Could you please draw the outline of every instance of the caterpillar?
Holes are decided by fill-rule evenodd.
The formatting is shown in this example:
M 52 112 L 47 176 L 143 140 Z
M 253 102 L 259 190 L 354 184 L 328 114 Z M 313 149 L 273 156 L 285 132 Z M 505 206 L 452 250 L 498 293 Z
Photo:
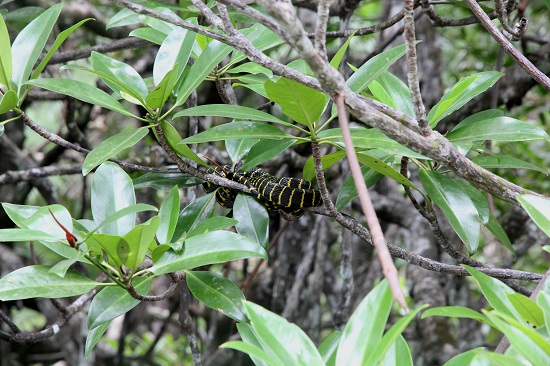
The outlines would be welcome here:
M 319 191 L 314 189 L 311 182 L 296 178 L 287 178 L 289 177 L 278 178 L 264 171 L 260 167 L 255 167 L 247 171 L 240 171 L 241 163 L 234 166 L 230 165 L 218 166 L 207 171 L 210 174 L 214 173 L 244 185 L 249 189 L 249 193 L 255 197 L 264 204 L 269 212 L 280 212 L 288 214 L 297 218 L 303 215 L 304 211 L 303 209 L 309 207 L 315 207 L 321 205 L 321 196 Z M 237 190 L 219 186 L 209 182 L 202 183 L 203 190 L 207 193 L 216 192 L 216 201 L 223 207 L 231 209 L 238 192 Z

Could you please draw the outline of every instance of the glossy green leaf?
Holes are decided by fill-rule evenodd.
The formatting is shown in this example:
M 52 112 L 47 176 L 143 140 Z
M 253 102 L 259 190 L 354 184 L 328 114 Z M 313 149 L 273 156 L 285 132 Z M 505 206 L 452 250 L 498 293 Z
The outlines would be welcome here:
M 550 236 L 550 200 L 545 198 L 533 195 L 527 194 L 522 194 L 515 197 L 521 205 L 537 225 L 546 235 Z
M 81 26 L 88 21 L 93 19 L 91 17 L 86 19 L 82 20 L 76 24 L 58 34 L 53 44 L 48 51 L 37 67 L 36 67 L 31 76 L 31 79 L 36 79 L 43 71 L 50 60 L 59 48 L 72 33 Z
M 166 197 L 161 205 L 158 215 L 160 219 L 159 225 L 156 236 L 159 243 L 162 244 L 170 242 L 176 228 L 180 206 L 180 199 L 178 187 L 176 184 Z
M 247 354 L 252 358 L 250 359 L 258 360 L 264 363 L 269 366 L 285 366 L 285 363 L 284 363 L 274 355 L 268 353 L 264 350 L 258 346 L 240 341 L 229 341 L 221 345 L 220 348 L 227 348 L 237 350 Z M 257 363 L 256 363 L 256 365 L 262 365 Z
M 407 115 L 412 118 L 415 118 L 414 108 L 412 102 L 412 98 L 409 90 L 406 84 L 394 75 L 387 71 L 383 71 L 378 78 L 369 84 L 369 88 L 373 95 L 381 102 Z
M 120 94 L 122 90 L 126 92 L 143 103 L 148 93 L 147 87 L 143 79 L 135 69 L 126 63 L 119 61 L 97 52 L 91 52 L 91 62 L 93 69 L 109 76 L 109 79 L 102 77 L 102 80 L 114 91 Z M 119 82 L 117 83 L 111 82 L 111 78 Z M 118 85 L 125 85 L 122 88 Z
M 544 315 L 542 310 L 537 304 L 537 303 L 524 295 L 517 293 L 513 294 L 508 294 L 507 296 L 513 306 L 517 311 L 521 315 L 525 321 L 535 327 L 543 326 L 544 322 Z
M 173 118 L 176 118 L 184 116 L 208 116 L 225 117 L 240 120 L 246 120 L 264 122 L 270 122 L 288 125 L 288 123 L 280 119 L 262 111 L 252 108 L 237 105 L 219 104 L 211 104 L 207 105 L 203 105 L 189 108 L 175 114 Z
M 11 80 L 15 85 L 18 96 L 22 96 L 21 89 L 23 84 L 30 78 L 32 70 L 42 51 L 46 43 L 56 21 L 61 11 L 62 4 L 58 4 L 49 8 L 27 25 L 17 36 L 12 45 L 12 73 Z
M 226 231 L 213 231 L 186 239 L 181 253 L 176 253 L 170 249 L 150 268 L 150 272 L 157 276 L 162 274 L 175 272 L 181 270 L 190 269 L 205 265 L 253 257 L 257 257 L 266 259 L 267 255 L 264 249 L 258 244 L 240 235 Z
M 544 323 L 548 329 L 550 326 L 550 294 L 547 293 L 547 291 L 542 291 L 537 295 L 536 302 L 542 310 L 543 312 L 544 319 Z
M 0 242 L 16 242 L 39 241 L 61 241 L 60 239 L 53 236 L 47 233 L 41 231 L 28 229 L 0 229 Z
M 154 206 L 142 203 L 138 203 L 133 205 L 126 207 L 110 215 L 103 221 L 102 221 L 100 225 L 95 228 L 95 230 L 101 229 L 103 227 L 108 225 L 113 222 L 117 221 L 120 218 L 124 217 L 128 215 L 135 214 L 139 212 L 148 211 L 158 211 L 158 209 Z
M 481 121 L 467 125 L 446 135 L 449 140 L 453 142 L 476 141 L 492 140 L 495 141 L 523 141 L 541 139 L 549 140 L 550 138 L 546 132 L 538 127 L 516 119 L 508 117 L 497 117 L 490 119 Z
M 143 20 L 144 16 L 136 13 L 130 9 L 124 8 L 112 16 L 109 20 L 106 25 L 106 29 L 110 29 L 110 28 L 128 25 L 140 23 Z
M 480 235 L 480 218 L 476 207 L 470 198 L 464 191 L 461 185 L 441 174 L 424 169 L 420 169 L 419 176 L 421 182 L 426 192 L 435 203 L 446 215 L 451 225 L 465 245 L 470 253 L 475 253 L 478 247 Z
M 475 74 L 462 79 L 450 89 L 430 111 L 427 117 L 431 127 L 435 127 L 439 121 L 450 114 L 463 106 L 468 102 L 495 84 L 502 75 L 500 72 L 494 71 L 488 71 Z
M 324 171 L 329 168 L 341 160 L 346 156 L 345 150 L 341 150 L 322 156 L 321 157 L 322 167 Z M 304 180 L 313 181 L 316 177 L 314 158 L 310 156 L 304 165 L 302 175 Z
M 199 235 L 209 232 L 213 231 L 222 230 L 237 225 L 238 221 L 234 219 L 223 216 L 215 216 L 202 221 L 196 225 L 193 229 L 188 232 L 187 237 L 188 238 Z
M 127 110 L 114 98 L 100 89 L 85 83 L 76 80 L 64 79 L 54 79 L 45 78 L 27 81 L 28 84 L 52 91 L 58 93 L 70 96 L 74 98 L 91 104 L 98 105 L 105 108 L 119 113 L 126 116 L 135 117 L 134 115 Z
M 490 110 L 485 110 L 474 114 L 469 116 L 456 125 L 453 129 L 453 131 L 457 130 L 461 128 L 469 125 L 478 123 L 482 121 L 505 116 L 504 115 L 504 111 L 497 109 L 488 109 Z
M 505 155 L 481 155 L 471 160 L 476 164 L 484 168 L 505 168 L 524 169 L 535 170 L 548 175 L 548 171 L 533 164 L 523 160 L 518 159 L 514 157 Z
M 314 125 L 319 119 L 324 110 L 325 102 L 327 98 L 323 93 L 292 80 L 282 77 L 275 82 L 268 79 L 264 85 L 265 89 L 270 100 L 280 105 L 283 113 L 295 121 L 308 127 L 312 132 Z
M 129 176 L 117 165 L 110 162 L 106 162 L 98 167 L 93 177 L 91 197 L 91 206 L 93 218 L 97 227 L 111 215 L 122 209 L 136 204 L 135 194 L 132 182 Z M 136 214 L 127 215 L 108 225 L 101 228 L 100 232 L 109 234 L 123 236 L 135 226 Z
M 228 279 L 216 273 L 207 271 L 186 271 L 186 280 L 190 290 L 196 298 L 208 306 L 239 322 L 246 322 L 245 311 L 242 302 L 245 298 L 238 286 Z
M 145 126 L 137 129 L 133 129 L 119 133 L 104 140 L 86 156 L 82 168 L 82 174 L 85 176 L 95 168 L 109 159 L 115 156 L 120 152 L 128 148 L 132 147 L 144 138 L 149 133 L 149 127 Z
M 190 187 L 195 186 L 203 182 L 203 181 L 198 178 L 188 174 L 176 173 L 157 173 L 149 172 L 133 180 L 134 187 L 135 189 L 152 188 L 163 190 L 170 190 L 175 185 L 181 188 Z
M 234 67 L 228 70 L 227 71 L 228 74 L 240 73 L 255 74 L 263 74 L 267 76 L 268 78 L 272 78 L 273 76 L 273 72 L 269 69 L 255 63 L 251 62 L 247 62 L 236 67 Z
M 193 90 L 195 90 L 200 84 L 209 74 L 233 49 L 232 47 L 218 41 L 212 40 L 190 68 L 188 73 L 178 91 L 178 95 L 174 106 L 182 105 L 187 99 Z
M 391 167 L 392 166 L 387 164 L 382 160 L 365 153 L 358 153 L 357 157 L 360 163 L 376 171 L 389 178 L 394 180 L 400 184 L 407 186 L 411 188 L 416 189 L 416 188 L 408 179 Z
M 485 226 L 509 251 L 515 256 L 515 251 L 510 240 L 508 236 L 498 221 L 494 216 L 490 215 L 489 220 Z
M 323 361 L 321 356 L 313 343 L 303 331 L 297 326 L 288 322 L 288 321 L 280 316 L 265 309 L 260 306 L 250 302 L 245 302 L 244 305 L 251 324 L 261 342 L 286 365 L 306 366 L 315 365 L 322 365 Z
M 479 220 L 483 225 L 487 225 L 491 214 L 490 213 L 489 206 L 486 193 L 474 187 L 473 185 L 466 181 L 461 179 L 455 179 L 454 182 L 460 186 L 462 190 L 466 193 L 471 200 L 475 207 L 478 213 Z
M 18 205 L 7 203 L 2 203 L 5 212 L 16 225 L 23 229 L 37 230 L 58 239 L 66 244 L 66 237 L 65 233 L 52 217 L 52 213 L 61 224 L 70 232 L 73 230 L 72 219 L 67 209 L 60 205 L 56 204 L 42 207 L 36 206 Z
M 355 30 L 351 35 L 346 41 L 339 49 L 333 57 L 330 62 L 330 65 L 334 68 L 338 70 L 341 62 L 348 48 L 350 43 L 354 36 L 356 32 Z
M 76 256 L 72 258 L 68 258 L 60 261 L 50 268 L 49 272 L 55 274 L 60 277 L 65 277 L 66 273 L 71 266 L 78 261 L 83 259 L 84 257 L 84 252 L 80 251 L 78 251 Z
M 484 348 L 477 348 L 472 350 L 462 353 L 454 357 L 443 365 L 446 366 L 462 366 L 466 365 L 487 366 L 523 366 L 525 364 L 509 356 L 486 351 Z
M 16 107 L 17 107 L 18 101 L 18 97 L 15 91 L 11 90 L 8 90 L 3 96 L 2 94 L 2 98 L 0 102 L 0 115 L 6 113 Z
M 376 129 L 369 129 L 362 127 L 352 127 L 350 130 L 353 144 L 356 149 L 379 149 L 391 154 L 395 154 L 401 156 L 406 156 L 421 159 L 428 159 L 391 139 Z M 336 142 L 343 146 L 343 138 L 340 128 L 336 128 L 332 129 L 324 130 L 317 135 L 319 139 Z
M 384 335 L 381 340 L 376 346 L 374 350 L 370 350 L 370 355 L 369 353 L 367 364 L 379 364 L 384 358 L 387 352 L 394 343 L 398 340 L 402 333 L 405 329 L 414 319 L 418 313 L 429 305 L 425 304 L 410 312 L 405 316 L 398 320 Z
M 142 302 L 131 297 L 125 289 L 117 286 L 110 286 L 103 289 L 95 296 L 90 305 L 88 312 L 88 329 L 94 329 L 103 323 L 108 322 L 117 317 L 126 313 Z M 137 277 L 132 283 L 137 292 L 143 295 L 147 295 L 151 287 L 151 278 Z
M 383 52 L 373 57 L 360 67 L 346 82 L 352 91 L 357 92 L 363 91 L 372 81 L 376 79 L 396 61 L 406 53 L 405 45 L 400 45 L 398 46 Z
M 85 348 L 85 357 L 88 358 L 91 352 L 95 346 L 99 341 L 103 335 L 107 330 L 111 322 L 104 322 L 95 328 L 88 331 L 86 339 Z
M 205 131 L 187 138 L 180 143 L 189 144 L 216 141 L 222 141 L 230 139 L 256 138 L 273 139 L 282 139 L 280 138 L 294 139 L 295 137 L 286 134 L 278 128 L 274 126 L 262 123 L 241 121 L 243 122 L 234 121 L 236 122 L 227 123 L 213 127 L 212 127 Z
M 238 194 L 233 207 L 233 217 L 239 222 L 236 226 L 237 232 L 255 242 L 259 243 L 266 251 L 269 243 L 269 216 L 264 205 L 260 203 L 251 196 L 244 194 Z
M 135 270 L 143 261 L 147 251 L 157 233 L 160 218 L 154 215 L 151 219 L 144 223 L 136 226 L 134 228 L 124 235 L 124 241 L 129 245 L 129 250 L 127 259 L 122 261 L 124 265 L 133 270 Z
M 241 169 L 244 171 L 248 170 L 265 162 L 275 157 L 281 153 L 286 150 L 296 142 L 296 140 L 286 139 L 281 140 L 262 140 L 254 145 L 250 150 L 247 157 L 245 164 L 242 165 Z
M 447 306 L 443 307 L 439 307 L 433 308 L 428 309 L 421 314 L 421 320 L 431 316 L 439 316 L 455 318 L 460 318 L 473 319 L 481 322 L 488 323 L 488 319 L 482 314 L 472 309 L 466 307 L 460 306 Z
M 34 265 L 21 268 L 12 272 L 0 279 L 0 300 L 5 301 L 42 297 L 43 298 L 58 298 L 81 295 L 90 291 L 97 286 L 101 284 L 90 279 L 77 272 L 69 270 L 63 278 L 49 272 L 51 266 L 41 265 Z
M 507 295 L 516 293 L 513 290 L 500 281 L 491 277 L 490 277 L 475 269 L 466 265 L 463 265 L 465 269 L 469 272 L 479 285 L 484 296 L 492 307 L 499 312 L 523 322 L 523 318 L 514 307 Z
M 85 242 L 89 250 L 98 255 L 103 255 L 104 252 L 107 256 L 108 263 L 116 268 L 120 268 L 123 264 L 123 260 L 127 260 L 129 249 L 127 243 L 120 243 L 124 240 L 121 236 L 108 234 L 98 233 L 97 232 L 87 237 Z
M 335 331 L 325 338 L 318 348 L 318 350 L 324 361 L 326 366 L 335 366 L 337 349 L 339 345 L 342 334 L 343 333 L 339 331 Z
M 147 96 L 145 100 L 146 105 L 151 108 L 154 109 L 162 108 L 168 99 L 171 95 L 174 87 L 177 81 L 177 64 L 172 70 L 168 71 L 160 82 Z
M 335 205 L 338 210 L 340 210 L 350 202 L 358 195 L 356 187 L 352 176 L 349 176 L 344 183 L 338 192 L 338 194 Z M 367 188 L 371 187 L 379 181 L 383 176 L 383 175 L 367 167 L 362 167 L 361 170 Z
M 156 56 L 153 68 L 153 81 L 157 86 L 165 77 L 165 76 L 170 70 L 175 69 L 175 79 L 178 80 L 181 76 L 190 56 L 197 34 L 191 31 L 176 26 L 164 40 Z
M 225 140 L 225 147 L 228 154 L 232 162 L 235 164 L 243 160 L 248 154 L 251 148 L 260 142 L 261 139 L 253 138 L 245 138 L 243 139 L 233 139 Z M 262 141 L 268 141 L 266 140 L 261 140 Z M 280 140 L 274 140 L 277 141 L 282 141 Z
M 171 124 L 165 120 L 162 120 L 160 123 L 165 137 L 169 146 L 179 155 L 183 156 L 209 169 L 209 166 L 205 163 L 183 142 L 179 134 L 175 128 Z
M 171 241 L 177 241 L 185 232 L 189 232 L 199 224 L 212 216 L 214 204 L 215 204 L 215 195 L 214 192 L 198 198 L 185 207 L 185 209 L 180 213 L 174 234 Z
M 0 80 L 0 84 L 5 85 L 9 90 L 9 81 L 12 75 L 12 56 L 11 43 L 8 31 L 3 17 L 0 17 Z
M 361 302 L 350 318 L 344 329 L 336 357 L 336 365 L 357 366 L 362 366 L 382 339 L 384 331 L 392 305 L 392 298 L 390 289 L 386 281 L 384 280 L 369 292 L 369 293 Z
M 546 365 L 550 364 L 550 343 L 541 335 L 534 330 L 516 323 L 512 324 L 489 312 L 485 313 L 490 320 L 499 330 L 503 332 L 514 349 L 533 365 Z
M 267 351 L 265 347 L 261 343 L 254 331 L 254 330 L 250 324 L 242 322 L 236 324 L 237 329 L 242 340 L 246 343 L 257 347 L 263 350 L 263 351 Z M 256 366 L 266 366 L 268 364 L 259 359 L 254 357 L 254 356 L 249 354 L 249 355 Z
M 399 335 L 396 340 L 391 346 L 386 353 L 384 357 L 381 361 L 381 365 L 392 366 L 413 366 L 412 355 L 409 347 L 402 335 Z

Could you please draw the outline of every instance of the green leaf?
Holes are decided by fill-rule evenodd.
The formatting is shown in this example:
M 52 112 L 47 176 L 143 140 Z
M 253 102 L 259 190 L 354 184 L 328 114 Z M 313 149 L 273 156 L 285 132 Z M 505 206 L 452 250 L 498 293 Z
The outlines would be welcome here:
M 238 221 L 234 219 L 223 216 L 215 216 L 202 221 L 196 225 L 193 229 L 188 232 L 187 237 L 188 238 L 210 232 L 219 230 L 223 230 L 230 227 L 237 225 Z
M 509 117 L 498 117 L 469 124 L 451 132 L 446 137 L 453 142 L 476 141 L 492 140 L 495 141 L 522 141 L 542 139 L 550 140 L 550 138 L 546 132 L 538 127 L 532 125 L 528 123 Z
M 59 225 L 54 221 L 51 212 L 55 217 L 70 233 L 73 229 L 72 218 L 66 208 L 57 204 L 41 207 L 36 206 L 18 205 L 7 203 L 2 203 L 5 212 L 16 225 L 23 229 L 27 229 L 36 230 L 49 235 L 65 243 L 64 246 L 67 246 L 66 237 L 65 233 Z
M 251 196 L 244 194 L 238 194 L 233 207 L 233 216 L 238 222 L 236 226 L 237 232 L 255 242 L 259 243 L 266 251 L 269 243 L 269 216 L 264 205 L 260 203 Z
M 107 86 L 120 95 L 121 91 L 125 91 L 143 104 L 148 92 L 147 86 L 142 78 L 134 68 L 123 62 L 119 61 L 97 52 L 91 52 L 91 63 L 94 70 L 109 76 L 109 78 L 107 78 L 100 76 Z M 111 82 L 111 80 L 116 80 L 117 83 Z
M 414 109 L 410 92 L 406 84 L 397 77 L 385 70 L 378 78 L 369 84 L 369 89 L 379 101 L 397 110 L 404 113 L 410 117 L 415 119 Z
M 249 28 L 240 30 L 238 30 L 242 33 L 249 39 L 254 47 L 259 50 L 262 51 L 272 48 L 284 42 L 278 35 L 265 26 L 259 23 L 256 23 Z M 247 58 L 248 57 L 241 52 L 235 50 L 232 55 L 230 62 L 230 64 L 234 64 Z
M 216 66 L 219 63 L 233 50 L 233 48 L 216 40 L 212 40 L 190 68 L 188 73 L 178 91 L 178 95 L 174 107 L 182 105 L 187 99 L 191 92 L 197 88 L 200 84 Z
M 209 116 L 224 117 L 242 120 L 246 120 L 264 122 L 270 122 L 288 125 L 288 123 L 267 113 L 251 108 L 237 105 L 219 104 L 210 104 L 208 105 L 203 105 L 189 108 L 175 114 L 173 118 L 176 118 L 184 116 Z
M 119 113 L 126 116 L 135 117 L 135 116 L 123 107 L 118 101 L 108 94 L 101 90 L 93 86 L 76 80 L 64 79 L 43 78 L 28 81 L 27 84 L 35 86 L 58 93 L 70 96 L 74 98 L 91 104 L 98 105 L 105 108 Z
M 382 339 L 384 331 L 392 305 L 392 296 L 387 282 L 384 280 L 369 292 L 354 312 L 345 326 L 337 353 L 336 360 L 336 365 L 357 366 L 362 366 Z
M 108 328 L 110 324 L 110 322 L 104 322 L 95 328 L 88 331 L 88 332 L 85 345 L 85 357 L 88 358 L 90 353 L 101 338 Z
M 435 203 L 446 215 L 451 225 L 467 248 L 470 254 L 475 253 L 478 247 L 480 235 L 480 220 L 477 208 L 469 197 L 464 191 L 461 185 L 456 182 L 452 179 L 448 178 L 441 174 L 424 169 L 420 169 L 419 176 L 421 182 L 426 192 Z
M 416 187 L 405 177 L 400 173 L 395 170 L 389 165 L 382 160 L 364 153 L 358 153 L 357 157 L 360 163 L 380 173 L 389 178 L 394 180 L 400 184 L 407 186 L 411 188 L 416 189 Z
M 133 180 L 134 187 L 135 189 L 148 188 L 153 188 L 163 190 L 170 190 L 175 185 L 181 188 L 195 186 L 203 182 L 202 180 L 189 174 L 175 173 L 157 173 L 149 172 Z
M 284 133 L 277 127 L 263 123 L 249 122 L 242 121 L 242 122 L 235 121 L 212 127 L 205 131 L 182 140 L 179 144 L 186 144 L 207 142 L 216 141 L 222 141 L 230 139 L 256 138 L 273 139 L 279 139 L 284 138 L 291 139 L 295 139 L 295 137 Z
M 500 72 L 494 71 L 488 71 L 475 74 L 462 79 L 450 89 L 430 111 L 427 118 L 432 128 L 435 127 L 440 120 L 449 115 L 463 106 L 468 102 L 495 84 L 502 75 Z
M 394 366 L 413 366 L 412 356 L 408 345 L 402 335 L 399 335 L 396 340 L 391 346 L 381 361 L 381 365 Z
M 238 286 L 228 279 L 216 273 L 207 271 L 186 271 L 186 280 L 190 290 L 196 298 L 208 306 L 239 322 L 246 322 L 245 311 L 242 302 L 245 298 Z
M 58 298 L 81 295 L 90 291 L 101 284 L 90 279 L 77 272 L 69 270 L 63 278 L 60 277 L 53 273 L 49 272 L 51 266 L 41 265 L 34 265 L 21 268 L 8 274 L 0 280 L 0 300 L 4 301 L 17 300 L 40 297 L 45 298 Z
M 66 241 L 63 241 L 47 233 L 41 231 L 28 229 L 0 229 L 0 242 L 16 242 L 39 241 L 57 241 L 66 243 Z
M 544 169 L 537 166 L 533 164 L 516 158 L 511 156 L 503 155 L 481 155 L 471 160 L 476 164 L 484 168 L 505 168 L 524 169 L 535 170 L 548 175 L 548 172 Z
M 145 223 L 135 226 L 132 230 L 125 234 L 123 240 L 129 245 L 129 250 L 127 259 L 122 261 L 124 265 L 133 270 L 134 270 L 142 263 L 148 249 L 153 241 L 158 229 L 160 217 L 154 216 Z
M 190 56 L 197 34 L 191 31 L 178 27 L 176 27 L 163 41 L 156 56 L 153 68 L 153 82 L 158 85 L 165 77 L 170 70 L 175 69 L 175 80 L 177 81 L 181 76 Z
M 176 271 L 194 268 L 204 265 L 224 262 L 252 257 L 267 258 L 265 250 L 258 244 L 240 235 L 226 231 L 214 231 L 186 239 L 184 245 L 182 252 L 178 254 L 171 250 L 168 251 L 148 270 L 156 276 L 167 273 L 171 273 Z M 219 245 L 223 242 L 223 246 Z
M 262 140 L 254 145 L 249 151 L 247 156 L 246 163 L 242 165 L 241 170 L 245 171 L 250 169 L 263 163 L 273 158 L 281 153 L 286 150 L 296 142 L 296 140 L 282 139 L 284 140 Z
M 104 323 L 108 322 L 117 317 L 126 313 L 142 302 L 131 297 L 125 289 L 117 286 L 110 286 L 103 289 L 95 296 L 90 305 L 88 312 L 88 329 L 93 329 Z M 143 295 L 147 295 L 151 287 L 151 278 L 138 277 L 132 283 L 137 292 Z
M 161 81 L 147 96 L 145 102 L 148 107 L 155 109 L 162 108 L 168 99 L 171 95 L 174 87 L 177 81 L 177 64 L 173 69 L 167 72 Z
M 18 101 L 18 97 L 15 91 L 11 90 L 9 90 L 3 95 L 1 100 L 0 103 L 0 115 L 6 113 L 16 107 L 17 107 Z
M 282 77 L 275 82 L 267 80 L 264 85 L 265 89 L 270 100 L 280 105 L 283 113 L 295 121 L 303 125 L 308 126 L 309 130 L 313 132 L 314 125 L 319 119 L 324 109 L 326 98 L 325 94 L 292 80 Z
M 514 324 L 510 324 L 510 323 L 501 319 L 500 317 L 489 312 L 485 312 L 487 316 L 496 327 L 505 334 L 511 344 L 517 352 L 534 365 L 546 365 L 550 364 L 550 344 L 544 337 L 533 330 L 519 324 L 511 319 Z
M 352 176 L 349 176 L 344 183 L 338 192 L 338 194 L 335 205 L 338 210 L 340 210 L 350 202 L 358 195 L 354 181 Z M 362 167 L 361 170 L 367 188 L 371 187 L 379 181 L 383 176 L 379 173 L 367 167 Z M 387 156 L 386 159 L 390 159 Z
M 285 366 L 285 364 L 275 356 L 268 353 L 264 350 L 258 346 L 240 341 L 229 341 L 221 345 L 220 348 L 225 348 L 234 349 L 240 351 L 249 355 L 254 361 L 256 365 L 262 365 L 261 363 L 257 363 L 256 359 L 269 366 Z
M 178 187 L 176 184 L 166 197 L 161 205 L 158 215 L 160 219 L 160 221 L 156 236 L 159 243 L 162 244 L 170 242 L 176 228 L 180 206 L 180 199 Z
M 168 144 L 177 154 L 186 157 L 191 160 L 202 166 L 209 168 L 209 166 L 200 159 L 187 145 L 183 143 L 181 138 L 179 134 L 175 128 L 168 122 L 164 120 L 161 120 L 160 124 Z
M 455 318 L 460 318 L 473 319 L 485 323 L 489 323 L 488 319 L 482 314 L 472 309 L 466 307 L 458 306 L 447 306 L 443 307 L 439 307 L 433 308 L 428 309 L 422 313 L 421 320 L 431 316 L 439 316 Z
M 231 74 L 240 73 L 255 74 L 253 75 L 259 74 L 263 74 L 267 76 L 268 78 L 272 78 L 273 76 L 273 72 L 269 69 L 255 63 L 251 62 L 247 62 L 236 67 L 230 69 L 225 73 Z
M 125 149 L 132 147 L 144 138 L 148 133 L 150 127 L 147 126 L 136 129 L 134 129 L 119 133 L 104 140 L 86 156 L 82 168 L 82 174 L 85 176 L 95 168 Z
M 115 212 L 107 217 L 104 221 L 102 221 L 100 225 L 95 228 L 95 230 L 98 230 L 105 226 L 109 225 L 111 223 L 116 221 L 120 218 L 133 214 L 140 212 L 147 211 L 158 211 L 157 207 L 147 204 L 139 203 L 124 208 Z
M 396 61 L 405 54 L 406 50 L 405 45 L 400 45 L 398 46 L 383 52 L 373 57 L 360 67 L 346 82 L 352 91 L 357 92 L 363 91 L 372 81 L 376 79 Z
M 132 182 L 129 176 L 117 165 L 110 162 L 106 162 L 98 167 L 95 173 L 92 184 L 91 201 L 92 215 L 97 227 L 111 215 L 125 208 L 136 204 L 135 194 Z M 132 229 L 135 225 L 136 218 L 135 214 L 125 216 L 106 226 L 103 226 L 100 232 L 115 235 L 122 236 Z
M 513 294 L 508 294 L 507 296 L 513 306 L 526 322 L 530 324 L 535 327 L 541 327 L 544 323 L 544 315 L 542 310 L 537 304 L 537 303 L 524 295 L 517 293 Z
M 261 139 L 253 138 L 246 138 L 244 139 L 230 139 L 225 141 L 225 147 L 228 154 L 232 162 L 235 164 L 243 160 L 247 155 L 252 147 L 259 143 Z M 261 141 L 267 141 L 266 139 Z M 274 140 L 277 141 L 282 141 L 280 140 Z
M 171 241 L 175 241 L 181 238 L 185 232 L 189 232 L 199 224 L 212 216 L 215 199 L 215 195 L 213 191 L 212 193 L 196 199 L 188 205 L 185 208 L 178 217 L 177 226 Z
M 30 78 L 32 70 L 42 51 L 45 45 L 62 8 L 62 4 L 58 4 L 49 8 L 31 22 L 19 33 L 12 46 L 12 64 L 13 68 L 11 80 L 15 85 L 18 96 L 22 96 L 21 89 L 23 84 Z
M 522 194 L 515 197 L 521 205 L 537 225 L 546 235 L 550 236 L 550 200 L 545 198 L 533 195 L 527 194 Z
M 40 75 L 45 68 L 49 61 L 59 48 L 70 35 L 77 29 L 81 26 L 88 21 L 94 18 L 88 18 L 83 20 L 82 20 L 76 24 L 58 34 L 52 46 L 48 51 L 45 56 L 40 63 L 33 72 L 30 78 L 35 79 Z
M 323 156 L 321 156 L 322 167 L 324 171 L 329 168 L 338 162 L 347 155 L 344 150 L 340 150 Z M 304 180 L 313 181 L 316 177 L 314 158 L 310 156 L 304 165 L 302 175 Z
M 459 354 L 444 364 L 444 366 L 462 366 L 467 365 L 486 366 L 523 366 L 525 364 L 509 356 L 485 351 L 484 348 L 477 348 L 472 350 Z
M 127 243 L 123 242 L 123 238 L 121 236 L 101 233 L 93 233 L 92 235 L 88 236 L 85 242 L 89 250 L 96 255 L 100 255 L 103 256 L 104 251 L 107 255 L 108 263 L 116 268 L 120 268 L 123 264 L 123 260 L 127 260 L 129 249 Z
M 545 291 L 541 291 L 538 295 L 536 301 L 540 308 L 542 309 L 544 318 L 544 325 L 545 323 L 547 330 L 550 326 L 550 294 L 549 294 Z
M 489 220 L 485 226 L 509 251 L 515 256 L 515 251 L 510 240 L 508 236 L 502 227 L 494 216 L 490 215 Z
M 318 348 L 318 350 L 324 361 L 326 366 L 335 366 L 337 350 L 343 333 L 339 331 L 335 331 L 325 338 Z
M 8 31 L 3 17 L 0 17 L 0 79 L 0 83 L 10 89 L 9 81 L 12 75 L 12 56 L 11 43 Z
M 259 348 L 263 350 L 263 351 L 267 351 L 266 347 L 263 346 L 258 338 L 255 333 L 254 330 L 250 324 L 242 322 L 236 324 L 237 329 L 242 340 L 246 343 Z M 261 360 L 256 358 L 252 355 L 249 354 L 252 360 L 256 366 L 265 366 L 268 364 Z M 282 362 L 279 359 L 278 362 Z
M 362 127 L 352 127 L 350 130 L 353 144 L 356 149 L 379 149 L 391 154 L 395 154 L 401 156 L 406 156 L 421 159 L 428 159 L 391 139 L 376 129 L 369 129 Z M 326 140 L 339 143 L 343 148 L 343 138 L 340 128 L 335 128 L 333 129 L 324 130 L 317 134 L 319 139 Z
M 483 294 L 491 306 L 500 313 L 507 315 L 523 322 L 523 318 L 517 311 L 508 297 L 509 294 L 516 294 L 513 290 L 498 280 L 488 276 L 481 272 L 473 268 L 466 265 L 463 265 L 465 269 L 469 272 L 479 285 Z
M 245 302 L 244 305 L 246 309 L 247 315 L 256 334 L 263 344 L 286 365 L 306 366 L 317 365 L 323 365 L 323 360 L 312 341 L 307 336 L 298 326 L 290 323 L 285 319 L 251 302 Z
M 76 256 L 72 258 L 68 258 L 64 260 L 58 262 L 48 271 L 60 277 L 65 277 L 67 271 L 70 267 L 71 266 L 78 261 L 83 261 L 83 260 L 85 253 L 81 251 L 78 251 Z
M 340 48 L 330 61 L 330 65 L 334 68 L 338 70 L 341 62 L 348 48 L 350 43 L 354 36 L 356 32 L 355 30 L 351 35 L 346 41 Z
M 504 116 L 504 111 L 497 109 L 488 109 L 490 110 L 485 110 L 474 114 L 469 116 L 456 125 L 453 129 L 453 131 L 457 130 L 468 125 L 478 123 L 481 121 Z

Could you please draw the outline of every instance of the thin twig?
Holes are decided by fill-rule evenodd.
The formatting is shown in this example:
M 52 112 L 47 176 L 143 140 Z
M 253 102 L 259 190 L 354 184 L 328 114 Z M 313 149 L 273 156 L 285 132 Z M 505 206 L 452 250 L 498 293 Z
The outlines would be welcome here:
M 181 296 L 179 312 L 179 319 L 181 326 L 183 330 L 186 334 L 191 350 L 194 366 L 202 366 L 202 359 L 195 332 L 195 328 L 190 314 L 189 312 L 189 308 L 191 296 L 189 289 L 185 281 L 181 282 Z
M 315 31 L 315 48 L 321 57 L 327 58 L 326 49 L 326 30 L 329 17 L 329 13 L 331 4 L 334 0 L 320 0 L 318 5 L 317 14 L 317 21 Z

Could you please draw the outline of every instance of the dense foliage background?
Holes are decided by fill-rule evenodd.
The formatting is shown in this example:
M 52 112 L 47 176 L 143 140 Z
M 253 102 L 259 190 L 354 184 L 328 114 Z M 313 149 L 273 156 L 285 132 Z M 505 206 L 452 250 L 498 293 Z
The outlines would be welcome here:
M 2 121 L 0 177 L 0 365 L 53 364 L 256 365 L 468 365 L 550 365 L 550 289 L 546 283 L 550 226 L 548 124 L 550 120 L 550 3 L 546 0 L 496 1 L 237 1 L 29 0 L 3 0 L 0 9 L 0 114 Z M 277 200 L 238 194 L 231 211 L 216 204 L 216 193 L 205 194 L 199 185 L 207 180 L 232 192 L 250 192 L 250 183 L 207 169 L 242 162 L 243 173 L 257 165 L 274 176 L 310 180 L 324 200 L 320 207 L 307 207 L 301 218 L 287 222 L 288 213 L 267 212 L 263 203 Z M 355 176 L 369 187 L 369 195 L 352 178 L 355 154 L 362 169 Z M 348 123 L 353 145 L 345 142 Z

